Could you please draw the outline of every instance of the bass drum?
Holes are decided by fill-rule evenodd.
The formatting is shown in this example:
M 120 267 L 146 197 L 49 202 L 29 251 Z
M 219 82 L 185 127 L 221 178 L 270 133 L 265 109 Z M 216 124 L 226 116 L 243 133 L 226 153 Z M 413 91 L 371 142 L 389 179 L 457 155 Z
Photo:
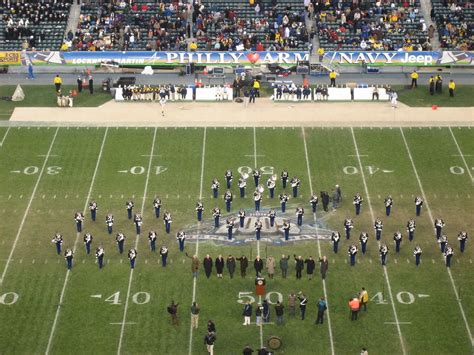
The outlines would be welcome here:
M 281 338 L 280 338 L 276 336 L 270 336 L 272 337 L 268 338 L 267 343 L 268 347 L 273 350 L 277 350 L 281 348 L 282 344 Z

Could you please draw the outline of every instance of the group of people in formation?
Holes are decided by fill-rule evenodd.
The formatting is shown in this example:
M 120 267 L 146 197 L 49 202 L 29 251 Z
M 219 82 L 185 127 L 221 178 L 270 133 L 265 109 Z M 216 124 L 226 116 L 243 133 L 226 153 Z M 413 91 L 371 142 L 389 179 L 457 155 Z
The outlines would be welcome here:
M 445 258 L 446 266 L 450 267 L 454 251 L 452 244 L 448 244 L 448 237 L 443 231 L 445 223 L 439 217 L 435 222 L 436 237 Z M 350 244 L 348 251 L 351 266 L 356 265 L 356 257 L 360 247 L 362 254 L 366 254 L 369 237 L 369 233 L 362 231 L 359 236 L 359 243 Z M 380 260 L 382 265 L 386 265 L 389 251 L 387 244 L 380 242 L 384 225 L 379 217 L 374 222 L 375 237 L 379 245 Z M 261 184 L 262 172 L 259 168 L 252 172 L 255 187 L 253 198 L 255 206 L 255 211 L 259 211 L 265 187 Z M 284 190 L 290 184 L 293 197 L 298 197 L 299 189 L 301 182 L 297 176 L 291 177 L 286 169 L 281 172 L 280 179 Z M 231 212 L 233 197 L 232 189 L 233 175 L 232 170 L 226 170 L 224 175 L 226 190 L 223 196 L 227 212 Z M 233 231 L 237 223 L 243 228 L 246 215 L 245 210 L 240 209 L 236 216 L 229 216 L 226 220 L 229 241 L 233 239 Z M 135 224 L 136 234 L 140 236 L 143 218 L 141 213 L 133 213 L 134 201 L 126 201 L 125 205 L 128 219 Z M 277 176 L 272 174 L 265 183 L 271 200 L 276 197 L 275 191 Z M 250 176 L 244 173 L 240 177 L 237 184 L 241 198 L 246 197 L 247 180 Z M 340 186 L 336 185 L 332 192 L 333 209 L 337 208 L 342 199 L 342 194 Z M 406 224 L 406 229 L 409 241 L 414 241 L 416 222 L 412 217 Z M 357 192 L 352 199 L 356 216 L 360 214 L 364 198 Z M 124 254 L 126 236 L 119 231 L 115 237 L 119 253 Z M 166 210 L 163 214 L 163 221 L 167 235 L 171 233 L 172 215 Z M 157 236 L 156 231 L 152 230 L 148 232 L 149 247 L 152 252 L 156 252 Z M 346 239 L 350 240 L 354 224 L 351 218 L 345 218 L 344 225 Z M 77 211 L 74 216 L 77 232 L 81 233 L 84 220 L 84 213 Z M 177 231 L 176 238 L 181 252 L 183 253 L 187 236 L 184 231 Z M 400 252 L 403 236 L 402 231 L 396 231 L 393 236 L 396 253 Z M 104 218 L 109 236 L 113 234 L 114 215 L 107 213 Z M 459 242 L 460 251 L 464 252 L 468 236 L 467 231 L 460 231 L 457 238 Z M 337 254 L 341 237 L 339 231 L 333 231 L 331 238 L 334 252 Z M 291 221 L 285 218 L 281 230 L 286 240 L 290 240 Z M 98 246 L 95 252 L 99 267 L 103 268 L 105 252 L 104 247 Z M 153 201 L 153 206 L 156 218 L 161 218 L 162 200 L 157 196 Z M 391 214 L 394 200 L 389 194 L 384 201 L 385 213 L 388 218 Z M 211 211 L 216 229 L 220 226 L 221 209 L 215 206 Z M 214 199 L 219 197 L 220 182 L 215 177 L 210 184 Z M 290 197 L 283 191 L 279 196 L 280 207 L 282 213 L 286 213 L 286 205 Z M 60 254 L 64 239 L 58 232 L 51 241 L 56 245 L 57 254 Z M 159 250 L 163 267 L 167 266 L 168 246 L 162 245 Z M 90 233 L 85 233 L 84 240 L 86 254 L 90 254 L 93 237 Z M 204 206 L 202 202 L 198 201 L 195 208 L 198 222 L 202 222 L 204 211 Z M 416 216 L 420 216 L 424 199 L 418 195 L 414 200 Z M 314 193 L 309 200 L 312 213 L 316 214 L 319 201 L 318 196 Z M 297 225 L 303 225 L 304 207 L 298 206 L 295 212 Z M 72 268 L 74 250 L 68 249 L 64 253 L 68 269 Z M 421 246 L 416 245 L 413 252 L 416 266 L 420 265 L 422 252 Z M 131 268 L 135 267 L 137 252 L 136 248 L 129 248 L 128 253 Z M 324 211 L 328 211 L 328 205 L 331 199 L 326 191 L 321 191 L 321 198 Z M 255 231 L 255 239 L 260 240 L 263 224 L 258 218 L 254 225 Z M 91 220 L 96 221 L 98 206 L 93 200 L 89 205 Z M 275 224 L 276 212 L 274 208 L 267 212 L 272 228 Z
M 446 267 L 451 267 L 452 258 L 454 254 L 454 250 L 452 246 L 448 244 L 448 237 L 443 231 L 445 224 L 442 218 L 437 218 L 434 222 L 434 227 L 436 239 L 440 246 L 440 250 L 445 259 Z M 383 223 L 379 217 L 374 222 L 374 228 L 376 240 L 379 244 L 379 249 L 380 261 L 382 265 L 386 265 L 389 251 L 387 244 L 380 242 L 382 235 L 383 227 Z M 409 242 L 413 241 L 415 236 L 416 224 L 414 219 L 410 218 L 406 225 L 406 229 Z M 350 266 L 356 265 L 356 258 L 359 248 L 357 244 L 351 244 L 348 248 L 348 253 L 350 260 Z M 362 254 L 366 254 L 369 235 L 368 233 L 363 231 L 359 236 L 359 243 Z M 465 249 L 468 236 L 467 231 L 460 231 L 457 237 L 461 254 Z M 396 254 L 400 252 L 403 236 L 402 232 L 399 230 L 393 234 Z M 345 235 L 348 241 L 351 237 L 351 230 L 355 227 L 351 218 L 345 218 L 344 223 Z M 363 199 L 358 192 L 354 197 L 353 201 L 356 215 L 360 215 Z M 336 231 L 332 233 L 331 238 L 334 253 L 338 253 L 338 247 L 341 236 L 339 232 Z M 386 217 L 390 216 L 393 204 L 393 198 L 389 194 L 384 201 Z M 421 261 L 422 249 L 417 243 L 413 251 L 416 266 L 420 265 Z M 416 216 L 420 216 L 423 204 L 423 197 L 417 196 L 414 201 Z

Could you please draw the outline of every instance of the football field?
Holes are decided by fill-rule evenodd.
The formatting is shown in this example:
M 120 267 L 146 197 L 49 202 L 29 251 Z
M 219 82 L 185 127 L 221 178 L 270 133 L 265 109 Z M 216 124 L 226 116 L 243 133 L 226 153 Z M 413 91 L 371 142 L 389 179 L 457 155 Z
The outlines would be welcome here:
M 239 354 L 247 343 L 257 350 L 272 336 L 280 337 L 283 346 L 275 354 L 358 354 L 363 346 L 372 354 L 473 354 L 474 313 L 474 254 L 472 240 L 474 229 L 474 129 L 469 127 L 315 128 L 232 128 L 38 127 L 0 127 L 0 217 L 0 354 L 48 353 L 105 354 L 121 353 L 207 354 L 203 341 L 207 320 L 212 319 L 217 327 L 215 354 Z M 296 225 L 295 208 L 301 205 L 305 210 L 302 227 L 294 228 L 287 243 L 281 232 L 266 226 L 257 243 L 251 229 L 255 220 L 252 177 L 248 178 L 246 198 L 240 198 L 236 183 L 241 173 L 250 173 L 253 168 L 262 169 L 262 182 L 285 169 L 301 180 L 298 198 L 290 197 L 285 215 L 281 212 L 278 194 L 285 192 L 278 177 L 274 200 L 263 192 L 262 213 L 275 207 L 279 226 L 284 218 Z M 253 261 L 258 254 L 264 259 L 272 255 L 278 262 L 282 254 L 291 256 L 288 278 L 283 279 L 277 266 L 274 280 L 266 277 L 266 297 L 272 305 L 281 299 L 285 306 L 285 325 L 279 326 L 272 306 L 270 323 L 262 325 L 243 326 L 242 308 L 246 300 L 257 302 Z M 191 275 L 191 260 L 179 251 L 176 234 L 181 229 L 189 235 L 185 245 L 188 255 L 222 257 L 247 255 L 251 263 L 244 279 L 238 271 L 232 280 L 225 269 L 223 279 L 205 277 L 202 266 L 196 279 Z M 321 281 L 318 267 L 312 280 L 295 278 L 293 254 L 317 259 L 325 254 L 330 261 L 326 282 Z M 339 208 L 324 212 L 320 201 L 316 215 L 311 214 L 310 195 L 332 189 L 338 183 L 344 196 Z M 447 268 L 432 226 L 436 217 L 445 220 L 445 232 L 455 253 L 451 268 Z M 223 230 L 227 216 L 235 216 L 240 208 L 246 209 L 250 228 L 235 231 L 235 239 L 229 243 Z M 287 296 L 302 291 L 309 299 L 305 321 L 288 315 Z M 369 292 L 368 312 L 360 312 L 358 321 L 351 321 L 347 301 L 365 287 Z M 379 216 L 384 224 L 382 239 L 390 249 L 386 268 L 381 265 L 372 223 Z M 349 266 L 347 250 L 351 244 L 359 244 L 359 233 L 369 232 L 368 250 L 364 256 L 359 249 L 356 266 Z M 71 247 L 75 253 L 73 269 L 68 272 L 63 255 L 58 255 L 51 240 L 56 232 L 64 236 L 63 251 Z M 162 267 L 159 253 L 150 251 L 147 232 L 153 229 L 158 233 L 157 246 L 169 247 L 168 266 Z M 162 217 L 156 218 L 152 203 L 156 195 L 162 199 L 162 211 L 171 211 L 173 220 L 170 234 L 165 233 Z M 224 172 L 230 168 L 234 176 L 231 190 L 234 195 L 231 212 L 227 214 L 223 197 L 225 189 Z M 134 200 L 134 212 L 143 214 L 142 234 L 136 235 L 134 223 L 127 219 L 126 200 Z M 329 305 L 323 325 L 315 325 L 318 298 L 325 296 Z M 190 328 L 190 306 L 194 299 L 201 307 L 199 329 Z M 172 300 L 178 303 L 179 326 L 173 326 L 166 308 Z M 99 270 L 93 251 L 100 245 L 105 248 L 105 267 Z M 75 232 L 74 212 L 83 211 L 86 218 L 82 233 Z M 221 229 L 214 229 L 211 209 L 217 206 L 222 209 Z M 125 254 L 119 254 L 114 235 L 120 231 L 126 235 Z M 416 218 L 415 240 L 409 242 L 405 226 L 410 218 Z M 464 253 L 460 252 L 457 234 L 464 229 L 470 236 Z M 364 199 L 361 214 L 356 217 L 352 198 L 358 191 Z M 335 254 L 327 233 L 340 231 L 339 253 Z M 86 256 L 83 240 L 85 231 L 93 234 L 92 253 Z M 135 246 L 138 252 L 136 267 L 131 270 L 126 251 Z M 350 241 L 345 239 L 343 221 L 352 217 L 354 224 Z M 105 220 L 107 212 L 115 215 L 114 234 L 108 235 Z M 421 216 L 415 217 L 414 198 L 419 195 L 425 198 Z M 97 221 L 91 221 L 88 206 L 93 199 L 99 204 Z M 392 234 L 399 229 L 403 235 L 400 253 L 396 253 Z M 390 216 L 385 215 L 384 198 L 390 194 L 395 202 Z M 194 205 L 200 200 L 204 203 L 203 221 L 198 224 Z M 211 181 L 216 176 L 221 184 L 217 200 L 212 197 Z M 417 244 L 423 249 L 421 265 L 415 266 L 413 251 Z

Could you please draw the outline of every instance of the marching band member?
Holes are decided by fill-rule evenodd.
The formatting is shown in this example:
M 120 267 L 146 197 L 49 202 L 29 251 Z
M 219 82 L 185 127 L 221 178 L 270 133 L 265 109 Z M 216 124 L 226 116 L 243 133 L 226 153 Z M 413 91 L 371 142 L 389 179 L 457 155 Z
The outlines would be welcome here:
M 141 214 L 140 213 L 136 213 L 134 216 L 134 221 L 136 228 L 136 234 L 140 236 L 142 223 L 143 218 Z
M 135 248 L 133 248 L 128 251 L 128 257 L 130 261 L 130 265 L 131 269 L 134 269 L 135 267 L 135 263 L 137 255 L 137 252 Z
M 255 211 L 260 211 L 260 204 L 262 200 L 262 194 L 257 190 L 253 193 L 253 197 L 255 204 Z
M 302 207 L 298 207 L 297 209 L 296 207 L 296 212 L 297 222 L 298 226 L 301 226 L 303 221 L 304 209 Z
M 360 235 L 359 239 L 361 246 L 361 250 L 364 255 L 365 255 L 366 251 L 367 244 L 368 240 L 368 233 L 366 232 L 361 232 Z
M 458 239 L 460 243 L 460 251 L 463 253 L 465 249 L 465 245 L 468 238 L 467 232 L 463 231 L 460 231 L 458 235 Z
M 83 238 L 86 251 L 86 254 L 89 255 L 90 253 L 90 249 L 93 238 L 91 234 L 90 233 L 86 233 Z
M 241 209 L 238 212 L 239 221 L 240 223 L 240 227 L 242 228 L 244 227 L 244 223 L 246 215 L 245 210 Z
M 445 252 L 448 241 L 448 239 L 447 235 L 443 234 L 439 239 L 438 242 L 440 245 L 440 249 L 443 254 Z
M 275 179 L 272 175 L 267 181 L 267 187 L 269 191 L 270 194 L 270 198 L 273 199 L 274 197 L 274 192 L 276 184 L 275 183 Z
M 106 216 L 106 223 L 109 235 L 110 234 L 112 234 L 112 229 L 114 221 L 114 218 L 112 214 L 108 213 Z
M 220 224 L 221 211 L 219 207 L 215 207 L 212 211 L 212 214 L 214 218 L 214 224 L 215 228 L 218 228 Z
M 231 191 L 229 190 L 227 190 L 224 195 L 224 199 L 226 206 L 226 211 L 230 213 L 232 201 L 233 199 L 233 195 Z
M 204 209 L 203 204 L 201 201 L 199 201 L 196 203 L 196 207 L 195 209 L 197 213 L 197 219 L 199 222 L 202 221 L 202 214 Z
M 231 218 L 227 218 L 226 222 L 226 226 L 228 233 L 228 240 L 232 240 L 234 224 L 234 220 Z
M 274 227 L 276 214 L 275 210 L 273 208 L 267 213 L 269 214 L 267 214 L 270 220 L 270 226 L 273 227 Z
M 252 173 L 252 175 L 254 179 L 255 187 L 257 188 L 259 184 L 259 180 L 260 180 L 262 174 L 260 170 L 261 169 L 254 169 Z
M 241 199 L 242 198 L 246 197 L 245 196 L 246 180 L 242 177 L 240 177 L 238 181 L 238 186 L 240 194 Z
M 156 196 L 153 202 L 153 206 L 155 211 L 155 215 L 157 219 L 158 218 L 160 217 L 160 210 L 162 206 L 161 198 L 157 197 Z
M 386 260 L 388 253 L 388 247 L 384 244 L 382 244 L 379 249 L 379 253 L 381 258 L 381 262 L 382 266 L 385 266 L 386 264 Z
M 446 267 L 451 267 L 451 261 L 453 254 L 454 256 L 454 252 L 453 248 L 448 245 L 447 247 L 446 245 L 446 249 L 444 253 L 446 265 Z
M 164 214 L 163 219 L 165 226 L 166 233 L 168 233 L 169 235 L 170 232 L 172 220 L 171 213 L 167 211 Z
M 61 234 L 57 233 L 56 233 L 51 241 L 53 243 L 56 245 L 56 250 L 58 255 L 62 254 L 61 253 L 61 249 L 63 242 L 63 238 Z
M 357 246 L 355 245 L 351 245 L 348 249 L 348 253 L 350 257 L 350 264 L 351 266 L 355 266 L 356 262 L 356 257 L 358 250 Z
M 346 220 L 345 218 L 344 225 L 346 234 L 346 238 L 347 240 L 350 239 L 350 232 L 353 227 L 353 223 L 351 219 L 347 218 Z
M 295 199 L 298 195 L 298 189 L 300 185 L 300 181 L 296 176 L 292 178 L 290 183 L 293 191 L 293 196 Z
M 281 206 L 281 210 L 284 214 L 286 210 L 286 203 L 288 202 L 289 198 L 287 194 L 280 194 L 279 197 Z
M 100 246 L 96 249 L 95 255 L 98 262 L 99 269 L 102 269 L 103 267 L 103 261 L 105 253 L 104 249 Z
M 152 231 L 149 232 L 148 237 L 150 246 L 150 250 L 151 252 L 155 252 L 156 250 L 156 244 L 157 236 L 156 232 L 152 230 Z
M 331 240 L 333 244 L 333 250 L 337 255 L 338 249 L 338 244 L 340 240 L 341 237 L 339 232 L 337 231 L 333 231 L 331 235 Z
M 423 205 L 423 198 L 419 196 L 418 195 L 415 199 L 416 214 L 416 216 L 420 216 L 421 212 L 421 209 Z
M 73 260 L 74 254 L 72 250 L 70 249 L 66 249 L 65 254 L 64 252 L 65 259 L 67 263 L 67 266 L 68 270 L 71 270 L 73 265 Z
M 438 219 L 435 220 L 434 225 L 436 232 L 436 238 L 439 239 L 440 239 L 442 232 L 443 228 L 445 225 L 444 221 L 443 220 L 438 218 Z
M 376 239 L 378 242 L 381 238 L 383 228 L 383 224 L 379 217 L 377 218 L 374 223 L 374 227 L 376 234 Z
M 126 202 L 126 206 L 128 217 L 128 219 L 132 220 L 132 215 L 134 204 L 134 202 L 132 201 L 128 201 Z
M 384 201 L 386 210 L 386 215 L 389 216 L 390 216 L 391 210 L 393 204 L 393 200 L 391 196 L 390 195 L 386 197 Z
M 416 228 L 416 224 L 415 220 L 411 218 L 411 219 L 408 220 L 407 225 L 407 229 L 409 241 L 412 241 L 414 237 L 414 233 Z
M 232 188 L 231 187 L 231 183 L 233 179 L 233 175 L 231 170 L 227 169 L 229 170 L 226 170 L 224 177 L 225 175 L 225 177 L 227 188 L 228 189 Z
M 97 203 L 95 201 L 91 201 L 89 204 L 89 208 L 91 215 L 91 219 L 92 221 L 96 221 L 96 214 L 98 207 Z
M 161 246 L 160 251 L 160 253 L 162 261 L 162 266 L 165 267 L 166 267 L 167 263 L 168 252 L 168 248 L 165 246 Z
M 211 187 L 213 194 L 213 198 L 218 198 L 218 192 L 220 184 L 216 177 L 212 180 Z
M 124 234 L 120 232 L 119 231 L 116 235 L 116 241 L 119 251 L 120 254 L 122 254 L 124 250 L 124 243 L 126 238 Z
M 289 220 L 285 220 L 283 224 L 283 225 L 282 229 L 283 227 L 285 241 L 288 241 L 289 239 L 289 234 L 291 225 Z
M 179 249 L 182 253 L 184 251 L 184 247 L 186 238 L 186 233 L 183 231 L 179 231 L 177 234 L 176 238 L 179 244 Z
M 78 212 L 75 213 L 74 218 L 74 219 L 76 223 L 77 232 L 80 233 L 82 230 L 82 224 L 85 218 L 84 217 L 83 213 L 78 211 Z
M 354 195 L 353 204 L 355 205 L 355 209 L 356 215 L 359 215 L 360 213 L 361 206 L 363 199 L 360 195 L 359 193 L 356 193 L 355 197 Z
M 415 257 L 415 263 L 417 267 L 420 264 L 422 251 L 421 247 L 418 245 L 417 245 L 414 250 L 413 254 Z
M 312 213 L 315 214 L 316 214 L 317 210 L 318 200 L 319 200 L 317 195 L 315 194 L 314 193 L 311 197 L 309 202 L 310 202 L 312 209 Z
M 263 225 L 259 218 L 257 218 L 257 220 L 254 225 L 256 234 L 256 239 L 259 240 L 260 240 L 261 230 L 263 226 Z
M 289 178 L 289 174 L 287 170 L 285 169 L 281 172 L 281 176 L 282 186 L 285 190 L 286 189 L 288 178 Z
M 400 231 L 396 231 L 398 232 L 395 232 L 393 237 L 395 244 L 396 248 L 396 252 L 399 253 L 400 251 L 400 247 L 403 237 Z

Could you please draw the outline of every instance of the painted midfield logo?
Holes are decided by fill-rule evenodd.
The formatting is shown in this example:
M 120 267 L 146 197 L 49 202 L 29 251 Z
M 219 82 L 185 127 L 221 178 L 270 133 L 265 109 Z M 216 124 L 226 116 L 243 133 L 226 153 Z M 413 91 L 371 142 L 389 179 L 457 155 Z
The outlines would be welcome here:
M 256 240 L 254 225 L 258 217 L 262 223 L 261 236 L 260 241 L 269 243 L 280 244 L 291 242 L 310 240 L 316 240 L 331 241 L 332 230 L 324 228 L 323 220 L 319 220 L 316 224 L 308 224 L 304 222 L 302 226 L 298 226 L 293 220 L 290 213 L 286 213 L 275 218 L 275 223 L 273 227 L 270 226 L 270 219 L 267 215 L 267 211 L 263 211 L 258 212 L 246 210 L 246 215 L 243 227 L 240 227 L 239 220 L 234 213 L 234 227 L 232 240 L 228 239 L 226 220 L 230 215 L 224 215 L 221 217 L 220 226 L 215 228 L 213 219 L 203 220 L 199 231 L 197 224 L 190 226 L 185 230 L 187 235 L 187 241 L 193 242 L 199 237 L 199 241 L 210 240 L 220 243 L 231 244 L 241 244 L 251 242 Z M 289 219 L 291 221 L 289 241 L 285 241 L 284 237 L 284 233 L 282 228 L 284 221 Z

